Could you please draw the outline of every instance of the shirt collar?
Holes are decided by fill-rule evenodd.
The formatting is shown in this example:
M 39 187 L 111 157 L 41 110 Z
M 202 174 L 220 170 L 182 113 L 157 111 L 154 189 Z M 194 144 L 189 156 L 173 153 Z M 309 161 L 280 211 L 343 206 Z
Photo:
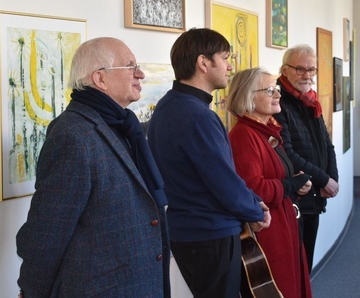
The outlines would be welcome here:
M 182 83 L 177 80 L 174 80 L 172 89 L 179 92 L 184 93 L 195 96 L 196 97 L 207 104 L 210 104 L 213 98 L 212 95 L 202 90 L 192 86 L 188 85 Z

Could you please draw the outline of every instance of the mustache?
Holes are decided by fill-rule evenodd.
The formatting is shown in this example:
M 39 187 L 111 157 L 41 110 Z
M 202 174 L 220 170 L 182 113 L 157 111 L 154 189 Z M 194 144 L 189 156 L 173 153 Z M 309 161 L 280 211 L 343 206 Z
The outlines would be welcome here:
M 315 81 L 311 79 L 306 79 L 308 80 L 303 80 L 297 82 L 300 84 L 306 84 L 315 85 Z

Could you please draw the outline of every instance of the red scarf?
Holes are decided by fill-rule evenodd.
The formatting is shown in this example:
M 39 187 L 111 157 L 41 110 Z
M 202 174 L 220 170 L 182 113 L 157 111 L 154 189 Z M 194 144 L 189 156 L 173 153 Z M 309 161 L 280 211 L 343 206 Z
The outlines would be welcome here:
M 283 75 L 279 76 L 279 80 L 282 85 L 282 87 L 296 98 L 300 100 L 304 105 L 304 106 L 313 108 L 315 118 L 319 118 L 321 116 L 322 112 L 322 108 L 320 102 L 318 101 L 316 92 L 313 90 L 311 88 L 309 92 L 303 93 L 294 88 L 287 78 Z

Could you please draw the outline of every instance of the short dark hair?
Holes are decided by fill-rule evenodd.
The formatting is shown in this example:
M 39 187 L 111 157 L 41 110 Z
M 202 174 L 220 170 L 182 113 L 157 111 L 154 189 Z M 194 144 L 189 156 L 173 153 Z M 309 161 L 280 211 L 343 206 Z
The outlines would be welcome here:
M 170 55 L 171 57 L 171 63 L 174 70 L 176 80 L 185 79 L 190 79 L 195 73 L 196 62 L 199 55 L 203 55 L 213 61 L 213 55 L 220 52 L 230 52 L 230 44 L 223 35 L 211 29 L 205 28 L 193 28 L 181 34 L 180 36 L 175 42 L 172 47 Z

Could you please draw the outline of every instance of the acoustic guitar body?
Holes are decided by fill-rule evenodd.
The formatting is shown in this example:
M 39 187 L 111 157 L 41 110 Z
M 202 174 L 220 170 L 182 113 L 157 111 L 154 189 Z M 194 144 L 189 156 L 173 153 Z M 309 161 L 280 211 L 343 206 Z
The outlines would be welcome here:
M 241 287 L 241 298 L 284 298 L 282 294 L 277 287 L 272 275 L 270 268 L 265 255 L 257 240 L 253 237 L 256 237 L 249 232 L 250 227 L 246 227 L 247 231 L 241 235 L 242 253 L 242 257 L 243 269 L 242 276 L 247 278 L 242 278 Z

